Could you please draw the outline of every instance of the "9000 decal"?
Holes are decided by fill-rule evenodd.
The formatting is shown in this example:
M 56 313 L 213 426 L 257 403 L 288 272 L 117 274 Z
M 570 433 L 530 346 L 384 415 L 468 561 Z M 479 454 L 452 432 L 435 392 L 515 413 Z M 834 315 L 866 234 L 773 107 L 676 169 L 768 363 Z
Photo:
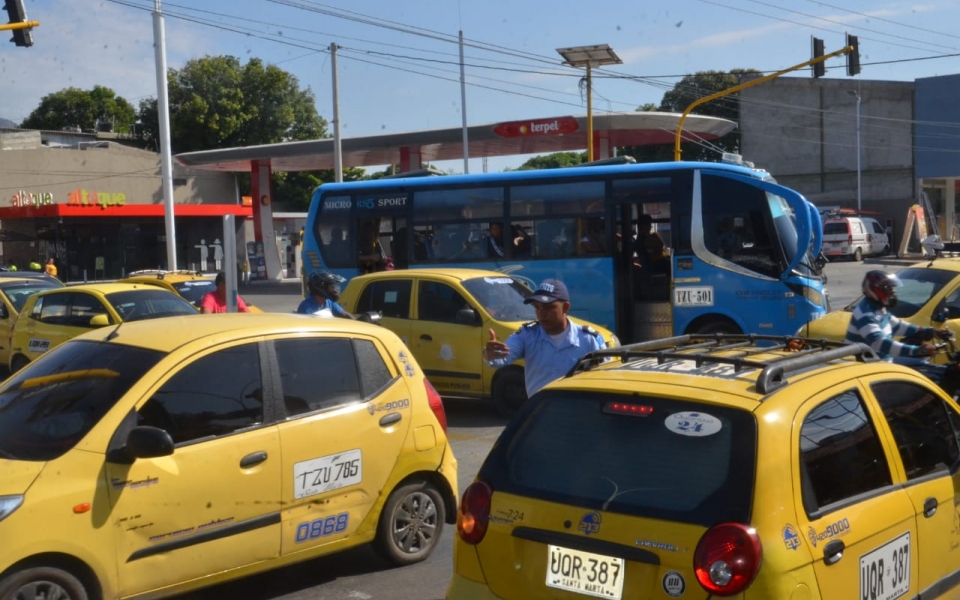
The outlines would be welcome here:
M 298 543 L 343 532 L 347 528 L 349 520 L 349 516 L 347 512 L 298 524 L 296 534 L 295 542 Z

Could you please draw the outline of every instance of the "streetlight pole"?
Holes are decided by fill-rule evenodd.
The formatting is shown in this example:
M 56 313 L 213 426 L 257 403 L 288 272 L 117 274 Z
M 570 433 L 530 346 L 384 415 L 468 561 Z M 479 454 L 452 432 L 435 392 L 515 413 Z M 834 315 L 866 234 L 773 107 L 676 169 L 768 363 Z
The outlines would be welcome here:
M 861 124 L 860 112 L 861 98 L 860 94 L 855 90 L 848 90 L 848 94 L 852 95 L 856 97 L 856 142 L 857 164 L 857 207 L 858 213 L 861 209 Z
M 587 152 L 588 162 L 592 162 L 594 158 L 594 145 L 592 109 L 592 67 L 610 64 L 622 64 L 622 61 L 610 46 L 606 44 L 599 45 L 558 48 L 557 52 L 564 58 L 564 64 L 576 67 L 586 67 L 587 99 Z

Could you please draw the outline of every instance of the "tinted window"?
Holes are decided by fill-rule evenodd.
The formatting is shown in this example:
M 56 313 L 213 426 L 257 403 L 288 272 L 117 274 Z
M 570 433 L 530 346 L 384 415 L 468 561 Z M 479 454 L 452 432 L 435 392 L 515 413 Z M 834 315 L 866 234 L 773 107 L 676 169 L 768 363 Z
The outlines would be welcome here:
M 846 221 L 841 221 L 837 222 L 828 222 L 824 224 L 823 229 L 824 235 L 848 235 L 848 229 Z
M 361 394 L 365 400 L 372 398 L 380 393 L 393 379 L 380 353 L 372 341 L 365 340 L 353 340 L 358 363 L 364 366 L 360 371 Z
M 313 232 L 323 256 L 323 263 L 329 267 L 341 268 L 356 267 L 357 256 L 351 245 L 356 243 L 352 238 L 348 239 L 348 235 L 350 231 L 349 218 L 352 204 L 350 196 L 325 196 L 313 226 Z M 320 264 L 314 264 L 313 267 L 319 268 Z
M 356 360 L 351 340 L 332 338 L 303 338 L 297 339 L 276 340 L 275 344 L 280 372 L 287 417 L 314 411 L 332 408 L 362 401 Z
M 72 294 L 70 310 L 68 322 L 70 326 L 81 327 L 92 327 L 90 322 L 93 317 L 99 315 L 107 315 L 107 309 L 97 298 L 89 294 L 81 293 Z
M 874 233 L 879 234 L 886 234 L 886 232 L 882 226 L 877 222 L 876 221 L 872 221 L 870 222 Z
M 535 311 L 532 305 L 523 303 L 525 298 L 531 294 L 530 290 L 520 282 L 509 277 L 479 277 L 463 281 L 462 285 L 485 310 L 494 318 L 501 321 L 531 321 L 536 319 Z
M 495 490 L 594 509 L 707 526 L 726 521 L 749 521 L 755 466 L 756 424 L 752 413 L 723 407 L 645 397 L 589 392 L 546 392 L 508 425 L 481 470 L 480 478 L 489 482 Z M 683 418 L 686 412 L 710 416 L 710 434 L 693 435 L 696 425 Z M 612 412 L 611 404 L 624 402 L 648 407 L 647 417 Z
M 139 411 L 138 425 L 149 425 L 166 430 L 177 444 L 195 441 L 205 438 L 225 435 L 263 422 L 263 402 L 258 350 L 256 344 L 247 344 L 215 352 L 193 361 L 169 379 Z
M 83 341 L 69 341 L 46 353 L 43 359 L 32 364 L 9 378 L 0 390 L 0 458 L 43 461 L 52 460 L 72 448 L 129 389 L 166 354 L 125 345 Z
M 778 231 L 768 225 L 771 204 L 766 194 L 762 189 L 732 179 L 704 174 L 702 178 L 702 199 L 704 243 L 707 249 L 712 253 L 752 271 L 772 277 L 779 277 L 785 266 L 780 241 L 773 236 Z M 789 220 L 791 215 L 782 215 Z
M 438 321 L 442 322 L 455 323 L 457 314 L 459 310 L 470 307 L 464 298 L 453 288 L 443 283 L 421 280 L 419 284 L 418 307 L 418 316 L 420 320 Z
M 902 284 L 897 290 L 898 302 L 890 311 L 896 316 L 900 318 L 910 317 L 922 308 L 930 299 L 941 291 L 946 284 L 958 276 L 956 272 L 937 269 L 923 268 L 905 268 L 896 273 Z
M 199 314 L 195 307 L 178 295 L 163 289 L 139 289 L 107 294 L 106 299 L 114 308 L 124 321 L 136 321 L 171 316 Z
M 414 197 L 414 224 L 428 221 L 443 220 L 486 219 L 502 217 L 504 206 L 504 190 L 500 187 L 423 190 L 416 191 Z
M 882 408 L 897 445 L 908 479 L 918 478 L 938 470 L 946 471 L 960 456 L 956 432 L 951 422 L 949 413 L 951 409 L 936 395 L 928 389 L 911 383 L 890 381 L 871 384 L 871 388 Z
M 19 312 L 23 307 L 27 299 L 33 294 L 43 290 L 59 287 L 43 281 L 39 281 L 26 284 L 22 283 L 17 283 L 2 285 L 2 290 L 14 307 L 15 311 Z
M 411 293 L 412 293 L 412 281 L 408 279 L 402 280 L 386 280 L 369 283 L 362 292 L 358 301 L 356 312 L 361 313 L 369 311 L 381 311 L 384 317 L 409 318 Z
M 890 485 L 892 481 L 889 467 L 874 427 L 865 411 L 859 395 L 851 390 L 820 404 L 806 416 L 800 431 L 801 470 L 803 499 L 806 510 L 811 513 L 827 505 Z
M 56 325 L 64 325 L 68 324 L 68 307 L 70 294 L 65 292 L 46 295 L 38 298 L 32 312 L 31 317 L 45 323 Z
M 189 302 L 198 306 L 204 295 L 211 292 L 215 291 L 216 287 L 214 281 L 206 280 L 199 280 L 195 281 L 186 281 L 172 284 L 181 296 Z

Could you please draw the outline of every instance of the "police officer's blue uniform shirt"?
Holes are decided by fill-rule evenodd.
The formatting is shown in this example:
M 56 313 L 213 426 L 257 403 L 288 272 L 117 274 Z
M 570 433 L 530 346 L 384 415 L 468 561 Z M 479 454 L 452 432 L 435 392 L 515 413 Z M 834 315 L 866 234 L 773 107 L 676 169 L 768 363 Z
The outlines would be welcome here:
M 488 361 L 489 366 L 500 368 L 522 358 L 525 362 L 525 387 L 529 398 L 547 384 L 567 374 L 585 354 L 594 350 L 606 348 L 606 344 L 601 335 L 595 329 L 582 326 L 568 319 L 568 325 L 561 343 L 557 345 L 537 322 L 524 325 L 504 341 L 510 350 L 508 356 Z
M 297 313 L 302 314 L 315 314 L 324 309 L 329 309 L 333 315 L 338 316 L 348 314 L 338 303 L 326 298 L 322 302 L 318 302 L 311 296 L 301 302 L 297 309 Z

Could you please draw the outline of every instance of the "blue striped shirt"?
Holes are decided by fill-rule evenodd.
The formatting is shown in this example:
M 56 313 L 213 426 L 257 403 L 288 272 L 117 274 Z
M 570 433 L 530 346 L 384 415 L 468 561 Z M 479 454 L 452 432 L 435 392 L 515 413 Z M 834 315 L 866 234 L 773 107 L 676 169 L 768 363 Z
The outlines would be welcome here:
M 602 335 L 592 328 L 588 328 L 568 320 L 568 326 L 561 342 L 557 345 L 537 322 L 528 323 L 504 340 L 510 351 L 507 357 L 487 361 L 490 366 L 499 368 L 522 358 L 525 362 L 525 387 L 529 398 L 547 384 L 565 375 L 588 352 L 607 347 Z
M 927 329 L 901 320 L 887 311 L 882 305 L 868 298 L 864 297 L 854 308 L 850 323 L 845 338 L 845 342 L 863 343 L 869 346 L 884 360 L 889 360 L 895 357 L 914 357 L 923 356 L 920 352 L 920 346 L 904 344 L 893 339 L 894 336 L 911 335 Z

